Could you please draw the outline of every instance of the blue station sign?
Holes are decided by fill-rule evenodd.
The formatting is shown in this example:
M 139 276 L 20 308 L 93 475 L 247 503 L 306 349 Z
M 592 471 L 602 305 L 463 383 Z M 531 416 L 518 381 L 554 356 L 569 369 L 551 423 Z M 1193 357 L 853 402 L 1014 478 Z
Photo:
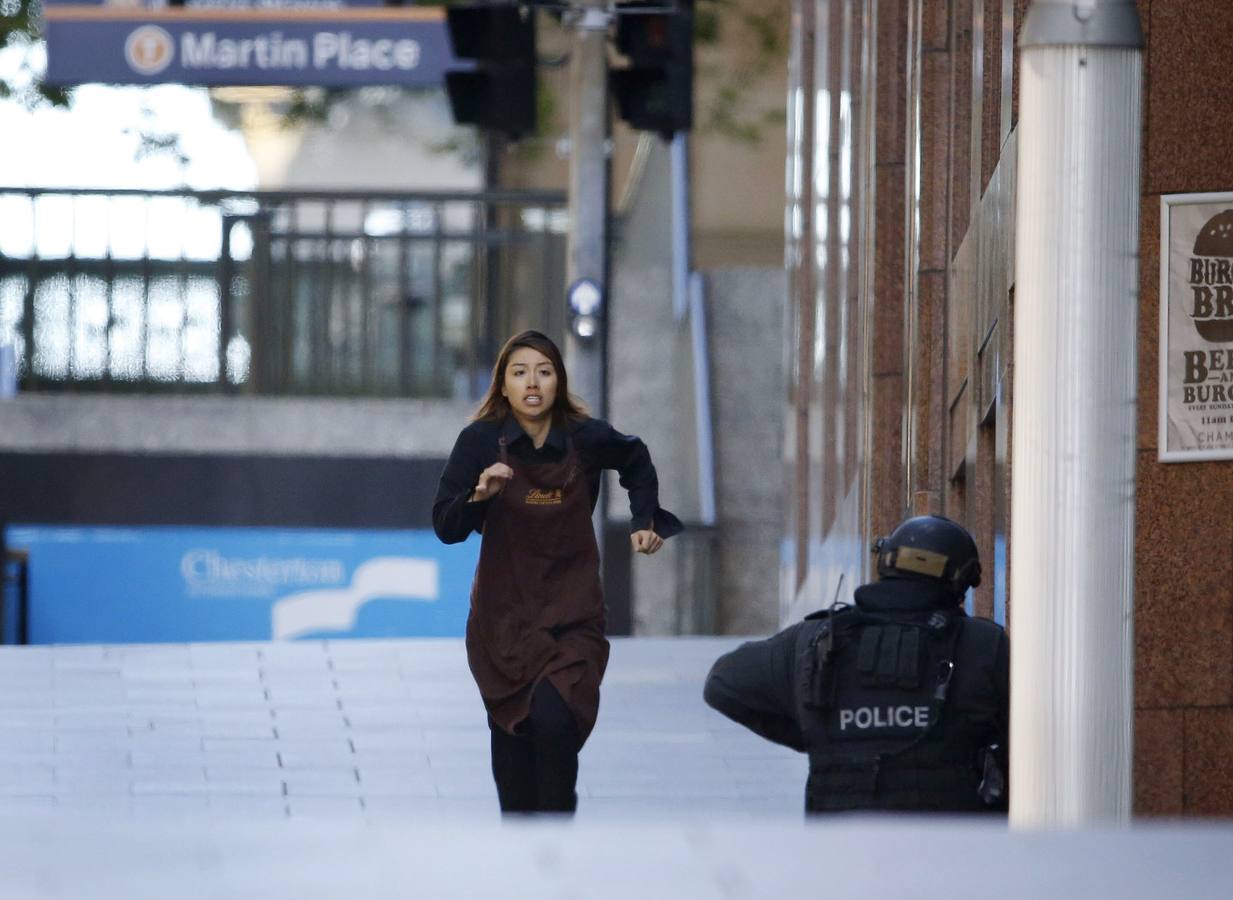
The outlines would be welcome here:
M 191 0 L 183 6 L 109 0 L 44 0 L 44 33 L 48 49 L 47 82 L 64 86 L 88 83 L 130 84 L 265 85 L 352 87 L 371 85 L 433 86 L 444 83 L 444 72 L 459 65 L 452 53 L 441 7 L 390 7 L 373 0 L 342 4 L 328 0 Z
M 462 636 L 469 609 L 470 586 L 478 556 L 478 538 L 446 547 L 428 530 L 331 530 L 317 529 L 15 525 L 7 529 L 7 545 L 28 553 L 28 628 L 31 644 L 325 639 L 361 637 Z M 6 608 L 5 634 L 14 634 L 13 610 Z

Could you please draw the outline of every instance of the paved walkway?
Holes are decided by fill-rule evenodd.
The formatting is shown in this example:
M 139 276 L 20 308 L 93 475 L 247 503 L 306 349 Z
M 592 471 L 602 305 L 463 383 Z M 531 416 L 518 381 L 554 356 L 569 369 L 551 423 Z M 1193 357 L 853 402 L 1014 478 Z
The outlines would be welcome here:
M 0 794 L 9 810 L 70 809 L 135 815 L 150 810 L 209 810 L 219 815 L 385 817 L 497 814 L 484 714 L 457 639 L 309 643 L 35 647 L 0 650 Z M 689 811 L 801 815 L 804 757 L 758 739 L 709 710 L 701 701 L 701 683 L 713 659 L 736 642 L 722 639 L 672 640 L 615 640 L 598 725 L 582 756 L 579 787 L 581 815 Z
M 907 817 L 803 819 L 804 759 L 752 737 L 705 708 L 699 696 L 709 662 L 736 641 L 720 639 L 615 640 L 598 726 L 582 757 L 579 814 L 575 820 L 501 821 L 488 771 L 486 726 L 458 641 L 413 641 L 0 649 L 0 896 L 6 900 L 259 898 L 263 900 L 450 898 L 884 898 L 1226 897 L 1233 880 L 1233 825 L 1168 824 L 1113 831 L 1014 833 L 998 822 Z

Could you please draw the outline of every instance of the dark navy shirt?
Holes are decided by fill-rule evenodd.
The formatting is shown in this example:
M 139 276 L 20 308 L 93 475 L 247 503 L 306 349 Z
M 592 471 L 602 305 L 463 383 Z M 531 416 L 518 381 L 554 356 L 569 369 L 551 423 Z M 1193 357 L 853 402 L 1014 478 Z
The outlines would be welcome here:
M 464 541 L 472 531 L 480 531 L 491 500 L 467 502 L 483 470 L 499 460 L 499 438 L 505 436 L 511 464 L 557 462 L 567 455 L 567 440 L 573 441 L 588 483 L 592 511 L 597 503 L 602 469 L 617 470 L 620 484 L 630 494 L 631 532 L 651 528 L 663 539 L 680 533 L 684 528 L 676 516 L 658 506 L 658 476 L 642 439 L 620 433 L 604 420 L 589 418 L 563 426 L 553 425 L 542 447 L 537 448 L 512 415 L 503 422 L 474 421 L 461 431 L 442 475 L 432 509 L 435 534 L 446 544 Z

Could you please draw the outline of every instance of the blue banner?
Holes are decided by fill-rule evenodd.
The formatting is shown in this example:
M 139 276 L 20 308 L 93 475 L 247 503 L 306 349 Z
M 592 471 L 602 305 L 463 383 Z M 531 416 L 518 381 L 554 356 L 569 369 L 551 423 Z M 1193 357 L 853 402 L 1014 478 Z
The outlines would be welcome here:
M 443 10 L 429 7 L 387 7 L 375 4 L 345 6 L 301 4 L 217 5 L 204 3 L 174 8 L 148 8 L 89 2 L 46 4 L 44 30 L 48 51 L 47 81 L 52 84 L 108 83 L 113 84 L 268 85 L 354 87 L 369 85 L 433 86 L 443 84 L 445 71 L 461 65 L 451 52 Z
M 430 531 L 362 531 L 235 528 L 17 526 L 7 529 L 8 546 L 29 552 L 29 634 L 31 643 L 106 643 L 313 639 L 355 637 L 460 636 L 464 631 L 471 583 L 478 555 L 478 535 L 462 545 L 443 546 Z

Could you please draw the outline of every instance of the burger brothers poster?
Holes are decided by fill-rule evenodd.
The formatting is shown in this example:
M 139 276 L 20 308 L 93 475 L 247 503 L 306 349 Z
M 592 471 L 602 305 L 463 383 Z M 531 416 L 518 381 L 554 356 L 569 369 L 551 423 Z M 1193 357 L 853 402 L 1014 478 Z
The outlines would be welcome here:
M 1161 215 L 1161 279 L 1159 459 L 1164 462 L 1233 459 L 1233 192 L 1223 193 L 1163 195 Z

